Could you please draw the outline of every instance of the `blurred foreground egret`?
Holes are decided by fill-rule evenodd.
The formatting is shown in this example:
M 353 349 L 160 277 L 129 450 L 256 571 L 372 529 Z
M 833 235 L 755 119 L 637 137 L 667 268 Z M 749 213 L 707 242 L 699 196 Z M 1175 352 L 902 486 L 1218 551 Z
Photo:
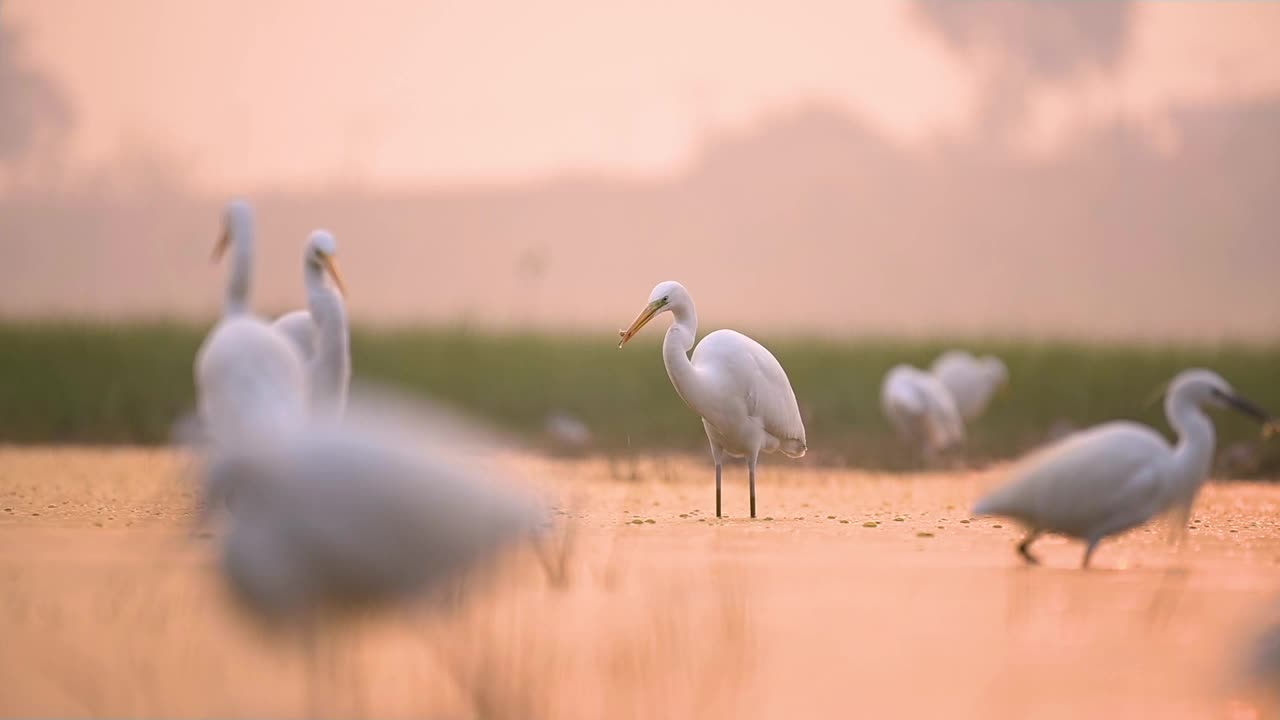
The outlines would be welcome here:
M 942 354 L 933 362 L 930 372 L 948 389 L 961 416 L 965 422 L 972 422 L 984 412 L 994 394 L 1008 383 L 1008 372 L 1006 366 L 999 358 L 989 355 L 977 357 L 966 351 L 950 350 Z
M 236 605 L 264 629 L 291 631 L 304 642 L 311 665 L 311 716 L 321 712 L 318 693 L 327 692 L 325 678 L 317 677 L 318 662 L 331 667 L 348 654 L 334 648 L 341 631 L 371 612 L 398 608 L 409 610 L 414 599 L 456 600 L 467 587 L 459 582 L 512 545 L 537 539 L 549 517 L 541 505 L 515 488 L 502 485 L 482 459 L 495 453 L 449 417 L 425 414 L 425 407 L 356 389 L 344 419 L 311 418 L 275 434 L 269 442 L 238 442 L 212 445 L 202 468 L 202 525 L 225 506 L 229 509 L 222 535 L 220 573 Z
M 339 418 L 344 411 L 351 371 L 348 324 L 343 299 L 346 291 L 336 266 L 337 243 L 331 233 L 317 229 L 309 238 L 304 251 L 303 274 L 309 309 L 293 311 L 277 319 L 272 325 L 291 340 L 305 360 L 309 392 L 311 414 Z M 325 282 L 325 273 L 331 278 L 336 290 Z
M 1175 510 L 1183 523 L 1212 463 L 1215 439 L 1214 425 L 1202 410 L 1207 406 L 1231 408 L 1266 424 L 1270 415 L 1235 393 L 1227 382 L 1210 370 L 1186 370 L 1173 379 L 1165 400 L 1166 417 L 1179 436 L 1175 447 L 1149 427 L 1129 421 L 1114 421 L 1075 433 L 1032 454 L 1016 466 L 1008 483 L 977 502 L 973 514 L 1011 517 L 1025 525 L 1030 531 L 1017 550 L 1029 563 L 1037 562 L 1028 550 L 1032 542 L 1047 531 L 1085 540 L 1087 544 L 1082 566 L 1086 568 L 1098 543 L 1106 537 L 1134 528 L 1167 510 Z
M 206 516 L 236 496 L 224 538 L 222 568 L 232 591 L 247 609 L 268 620 L 297 619 L 313 611 L 377 605 L 408 598 L 430 590 L 478 564 L 508 543 L 532 538 L 546 517 L 532 500 L 493 481 L 480 464 L 450 445 L 450 440 L 402 406 L 394 409 L 384 403 L 355 401 L 351 415 L 342 421 L 313 419 L 280 433 L 269 443 L 248 442 L 214 447 L 205 466 L 202 509 Z
M 694 304 L 685 288 L 679 282 L 667 281 L 655 286 L 647 305 L 627 330 L 620 331 L 619 349 L 657 315 L 670 311 L 675 318 L 663 341 L 663 358 L 668 375 L 678 394 L 688 406 L 702 417 L 716 469 L 716 514 L 721 517 L 722 456 L 746 457 L 749 470 L 751 518 L 756 518 L 755 473 L 759 453 L 779 451 L 792 458 L 802 457 L 807 449 L 804 428 L 794 393 L 782 367 L 769 351 L 751 338 L 731 330 L 718 330 L 707 335 L 697 346 L 690 361 L 688 352 L 694 348 L 697 320 Z
M 231 264 L 223 316 L 205 339 L 196 356 L 195 368 L 199 413 L 205 432 L 217 443 L 260 437 L 294 425 L 304 416 L 306 407 L 306 386 L 303 362 L 292 344 L 277 330 L 249 312 L 248 303 L 253 257 L 253 220 L 251 208 L 245 201 L 234 201 L 226 208 L 223 231 L 214 250 L 214 259 L 219 260 L 230 248 Z
M 881 388 L 882 411 L 902 440 L 928 460 L 933 458 L 939 453 L 961 444 L 964 439 L 964 424 L 949 391 L 936 377 L 909 365 L 901 364 L 892 368 L 886 375 Z

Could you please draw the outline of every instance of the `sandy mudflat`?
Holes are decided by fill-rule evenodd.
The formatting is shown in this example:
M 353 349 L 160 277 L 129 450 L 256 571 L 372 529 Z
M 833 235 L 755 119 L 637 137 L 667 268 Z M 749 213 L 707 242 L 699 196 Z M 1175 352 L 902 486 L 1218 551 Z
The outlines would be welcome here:
M 696 460 L 654 460 L 632 463 L 514 459 L 538 477 L 572 523 L 567 587 L 555 587 L 531 555 L 516 555 L 481 583 L 463 608 L 410 611 L 366 622 L 334 643 L 333 662 L 311 671 L 297 643 L 260 636 L 227 606 L 211 571 L 217 538 L 190 536 L 192 493 L 180 480 L 185 459 L 166 450 L 6 449 L 0 456 L 0 716 L 302 716 L 316 702 L 331 714 L 388 717 L 612 717 L 1246 718 L 1257 716 L 1226 680 L 1240 645 L 1280 591 L 1280 486 L 1214 483 L 1203 493 L 1181 555 L 1173 555 L 1161 526 L 1102 545 L 1093 571 L 1079 572 L 1080 546 L 1050 537 L 1038 545 L 1045 567 L 1024 568 L 1012 552 L 1020 530 L 994 519 L 965 522 L 972 498 L 999 478 L 999 471 L 905 476 L 829 470 L 775 461 L 762 466 L 758 488 L 761 520 L 747 521 L 745 470 L 726 467 L 727 520 L 714 520 L 712 468 Z

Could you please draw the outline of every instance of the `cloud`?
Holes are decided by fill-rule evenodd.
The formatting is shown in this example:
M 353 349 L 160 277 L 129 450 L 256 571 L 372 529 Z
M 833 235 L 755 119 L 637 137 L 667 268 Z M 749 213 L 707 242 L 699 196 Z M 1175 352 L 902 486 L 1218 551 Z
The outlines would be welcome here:
M 1027 115 L 1029 98 L 1037 86 L 1067 84 L 1089 73 L 1113 73 L 1125 57 L 1134 23 L 1133 4 L 1126 2 L 1009 1 L 916 0 L 915 11 L 923 26 L 936 33 L 951 50 L 981 67 L 985 86 L 979 109 L 979 126 L 996 145 L 1022 125 Z
M 1060 0 L 1038 2 L 919 0 L 914 7 L 924 26 L 934 31 L 955 51 L 968 55 L 981 51 L 994 51 L 1007 61 L 1016 64 L 1028 77 L 1047 82 L 1068 81 L 1081 72 L 1092 70 L 1111 71 L 1123 60 L 1133 25 L 1133 4 L 1126 2 L 1068 2 Z
M 73 125 L 74 119 L 72 108 L 61 88 L 49 76 L 23 62 L 21 34 L 0 22 L 0 171 L 17 171 L 36 159 L 45 159 L 58 152 Z

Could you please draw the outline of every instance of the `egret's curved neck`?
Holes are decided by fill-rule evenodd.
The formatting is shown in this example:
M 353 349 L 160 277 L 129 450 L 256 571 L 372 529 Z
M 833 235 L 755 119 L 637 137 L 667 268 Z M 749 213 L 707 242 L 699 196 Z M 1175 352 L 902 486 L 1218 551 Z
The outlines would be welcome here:
M 224 305 L 224 314 L 231 315 L 248 312 L 254 245 L 253 229 L 250 223 L 243 219 L 235 219 L 229 229 L 231 249 L 231 263 Z
M 1171 394 L 1166 404 L 1166 416 L 1179 437 L 1173 458 L 1175 475 L 1179 482 L 1174 491 L 1189 501 L 1209 473 L 1215 446 L 1215 430 L 1211 421 L 1195 402 Z
M 340 416 L 345 407 L 351 367 L 348 323 L 342 298 L 337 291 L 325 283 L 323 268 L 317 263 L 307 261 L 305 275 L 309 311 L 317 327 L 315 352 L 309 366 L 312 410 L 326 416 Z
M 686 300 L 671 305 L 671 311 L 674 319 L 665 336 L 663 344 L 663 358 L 668 375 L 677 392 L 686 403 L 696 411 L 703 384 L 688 355 L 689 351 L 693 348 L 697 329 L 697 317 L 692 301 Z

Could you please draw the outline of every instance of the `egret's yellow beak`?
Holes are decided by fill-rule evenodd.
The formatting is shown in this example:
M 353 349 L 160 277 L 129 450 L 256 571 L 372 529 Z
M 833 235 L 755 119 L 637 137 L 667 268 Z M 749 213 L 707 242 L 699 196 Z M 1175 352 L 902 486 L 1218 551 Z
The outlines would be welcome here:
M 633 337 L 667 304 L 660 299 L 652 302 L 639 314 L 628 329 L 618 332 L 621 338 L 618 347 L 621 348 Z
M 224 227 L 214 247 L 211 257 L 212 262 L 218 262 L 225 253 L 230 244 L 230 236 L 229 229 Z
M 332 279 L 340 294 L 345 298 L 347 294 L 345 287 L 337 268 L 335 261 L 331 255 L 321 255 L 321 261 L 330 277 Z

